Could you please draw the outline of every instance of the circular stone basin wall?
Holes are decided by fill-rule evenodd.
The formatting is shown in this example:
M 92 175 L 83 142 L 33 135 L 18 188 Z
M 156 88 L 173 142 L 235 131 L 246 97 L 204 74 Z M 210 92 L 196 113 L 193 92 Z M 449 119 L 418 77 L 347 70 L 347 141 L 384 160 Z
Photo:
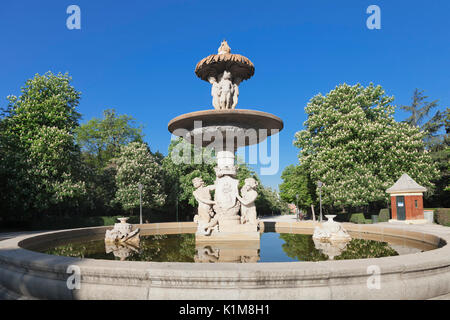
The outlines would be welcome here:
M 450 239 L 450 232 L 443 227 L 445 231 L 411 231 L 406 227 L 383 225 L 363 225 L 343 224 L 345 228 L 354 235 L 379 240 L 396 238 L 400 241 L 420 241 L 440 248 L 422 253 L 372 259 L 307 262 L 259 263 L 218 263 L 210 264 L 114 261 L 74 258 L 48 255 L 32 251 L 50 244 L 54 246 L 72 240 L 80 240 L 105 233 L 110 227 L 89 228 L 51 232 L 14 238 L 0 242 L 0 298 L 79 299 L 251 299 L 426 299 L 450 293 L 450 248 L 447 244 Z M 196 228 L 195 223 L 161 223 L 157 224 L 137 225 L 141 229 L 157 233 L 193 233 Z M 285 223 L 266 223 L 263 228 L 280 233 L 311 233 L 316 224 L 311 222 Z M 67 284 L 79 275 L 81 280 L 79 289 Z

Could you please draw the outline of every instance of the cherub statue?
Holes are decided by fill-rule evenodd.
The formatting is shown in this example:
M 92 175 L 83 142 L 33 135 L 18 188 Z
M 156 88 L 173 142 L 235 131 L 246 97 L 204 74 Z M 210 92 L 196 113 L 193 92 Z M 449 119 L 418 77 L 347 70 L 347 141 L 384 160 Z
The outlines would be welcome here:
M 233 103 L 231 107 L 231 109 L 235 109 L 236 106 L 238 102 L 239 92 L 239 85 L 242 80 L 240 78 L 236 78 L 235 80 L 234 78 L 234 85 L 233 83 L 234 88 Z
M 215 109 L 218 110 L 220 109 L 220 91 L 219 84 L 216 79 L 216 78 L 212 76 L 208 78 L 208 80 L 212 86 L 211 93 L 211 94 L 213 98 L 212 102 Z
M 238 195 L 237 197 L 241 204 L 241 224 L 249 223 L 250 224 L 258 224 L 256 208 L 255 203 L 254 203 L 258 195 L 256 189 L 258 184 L 254 178 L 246 178 L 244 185 L 241 190 L 241 196 Z
M 233 102 L 233 98 L 235 93 L 235 86 L 232 81 L 231 78 L 231 74 L 230 72 L 225 70 L 222 75 L 221 79 L 218 84 L 219 86 L 219 101 L 220 109 L 232 109 Z
M 194 220 L 198 225 L 198 231 L 202 233 L 206 232 L 205 230 L 211 219 L 215 214 L 212 208 L 216 201 L 211 200 L 211 190 L 215 190 L 215 186 L 206 186 L 202 178 L 197 177 L 192 180 L 195 189 L 193 194 L 198 203 L 198 214 L 194 216 Z

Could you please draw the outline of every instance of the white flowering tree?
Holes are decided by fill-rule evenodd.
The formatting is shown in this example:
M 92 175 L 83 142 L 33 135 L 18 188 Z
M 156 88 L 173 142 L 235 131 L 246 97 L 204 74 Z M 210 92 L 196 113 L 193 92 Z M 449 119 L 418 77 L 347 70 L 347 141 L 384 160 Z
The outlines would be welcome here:
M 116 202 L 121 204 L 124 210 L 132 210 L 140 205 L 139 189 L 139 183 L 143 184 L 142 195 L 142 205 L 146 208 L 159 208 L 163 206 L 165 201 L 166 196 L 164 192 L 163 177 L 163 172 L 162 167 L 155 156 L 151 153 L 148 147 L 145 143 L 137 142 L 132 142 L 125 146 L 121 146 L 120 156 L 112 160 L 117 167 L 116 181 L 117 189 L 115 199 Z
M 44 75 L 37 75 L 26 82 L 19 97 L 13 96 L 8 96 L 9 104 L 4 110 L 4 116 L 1 120 L 0 131 L 0 177 L 2 181 L 0 188 L 0 211 L 6 214 L 13 215 L 17 218 L 35 216 L 43 212 L 48 213 L 54 212 L 63 213 L 72 210 L 83 200 L 86 190 L 81 174 L 82 168 L 80 152 L 74 142 L 74 131 L 78 124 L 79 115 L 76 111 L 80 95 L 70 83 L 71 79 L 67 74 L 61 74 L 55 75 L 49 72 Z
M 309 170 L 312 181 L 321 181 L 326 185 L 321 189 L 324 203 L 334 207 L 359 207 L 375 202 L 385 202 L 388 198 L 385 191 L 404 173 L 408 174 L 420 184 L 431 189 L 433 185 L 429 182 L 438 176 L 438 172 L 429 154 L 425 151 L 423 142 L 424 132 L 405 123 L 397 123 L 393 116 L 396 107 L 391 104 L 395 98 L 387 96 L 381 86 L 370 85 L 365 88 L 358 84 L 353 86 L 342 84 L 324 96 L 320 94 L 312 98 L 305 108 L 308 118 L 304 124 L 305 129 L 296 133 L 294 144 L 301 149 L 299 159 L 302 165 Z

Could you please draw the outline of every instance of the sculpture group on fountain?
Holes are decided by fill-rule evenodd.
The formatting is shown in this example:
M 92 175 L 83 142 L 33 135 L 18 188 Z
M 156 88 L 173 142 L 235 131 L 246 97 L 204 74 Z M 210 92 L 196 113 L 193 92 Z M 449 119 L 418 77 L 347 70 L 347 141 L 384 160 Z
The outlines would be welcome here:
M 198 212 L 194 219 L 197 224 L 197 234 L 204 235 L 209 235 L 220 232 L 234 232 L 238 225 L 249 227 L 250 231 L 257 231 L 259 222 L 257 216 L 255 201 L 258 195 L 256 189 L 258 184 L 254 178 L 247 178 L 241 190 L 241 194 L 239 196 L 238 187 L 239 181 L 232 176 L 228 175 L 221 176 L 217 173 L 217 178 L 214 185 L 207 186 L 199 176 L 193 179 L 193 183 L 195 190 L 193 194 L 198 203 Z M 211 199 L 211 191 L 215 191 L 215 195 L 214 200 Z M 221 172 L 216 169 L 216 173 Z
M 225 70 L 224 72 L 217 77 L 210 76 L 208 79 L 212 86 L 211 94 L 213 98 L 212 103 L 216 110 L 227 109 L 235 109 L 238 102 L 239 90 L 239 85 L 242 80 L 236 77 L 233 80 L 230 72 Z

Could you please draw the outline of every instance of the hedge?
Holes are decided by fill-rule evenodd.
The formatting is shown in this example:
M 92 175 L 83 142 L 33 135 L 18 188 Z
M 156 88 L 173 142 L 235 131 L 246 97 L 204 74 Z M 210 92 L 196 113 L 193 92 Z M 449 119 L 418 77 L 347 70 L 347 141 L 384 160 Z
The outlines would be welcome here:
M 378 222 L 388 222 L 390 219 L 390 214 L 389 209 L 385 208 L 384 209 L 380 209 L 378 218 Z
M 366 222 L 366 221 L 365 217 L 363 213 L 353 213 L 351 216 L 349 221 L 352 223 L 361 224 L 365 224 Z
M 435 219 L 435 222 L 441 225 L 448 226 L 450 226 L 450 208 L 437 208 L 435 211 L 434 215 Z

